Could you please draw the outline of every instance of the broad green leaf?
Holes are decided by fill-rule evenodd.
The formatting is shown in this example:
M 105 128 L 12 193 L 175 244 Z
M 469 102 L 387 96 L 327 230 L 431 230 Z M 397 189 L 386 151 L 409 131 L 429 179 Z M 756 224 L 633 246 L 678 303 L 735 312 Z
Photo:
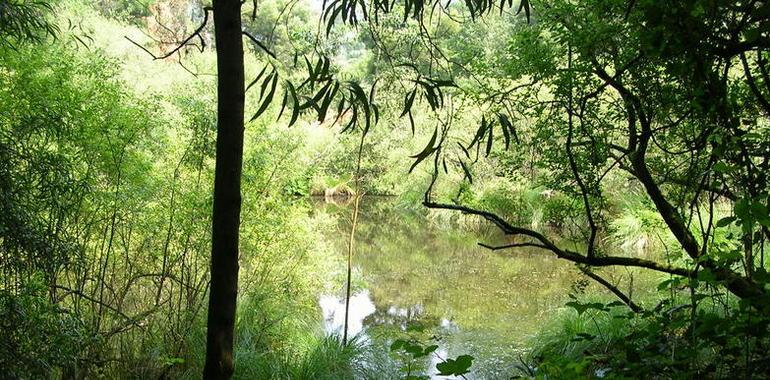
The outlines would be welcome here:
M 448 359 L 445 361 L 436 365 L 436 368 L 439 372 L 439 376 L 458 376 L 463 375 L 470 372 L 469 368 L 471 367 L 474 358 L 469 355 L 461 355 L 454 359 Z
M 734 216 L 728 216 L 730 217 L 721 218 L 721 219 L 717 221 L 716 226 L 721 228 L 729 225 L 734 222 L 737 218 Z

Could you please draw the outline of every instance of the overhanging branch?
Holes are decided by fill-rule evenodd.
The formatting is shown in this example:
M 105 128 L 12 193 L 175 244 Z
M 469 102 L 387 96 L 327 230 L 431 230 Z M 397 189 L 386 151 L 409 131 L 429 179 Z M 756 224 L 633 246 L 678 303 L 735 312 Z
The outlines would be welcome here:
M 514 226 L 495 214 L 486 211 L 474 209 L 461 205 L 437 203 L 426 199 L 423 204 L 428 208 L 454 210 L 468 214 L 480 216 L 494 224 L 505 234 L 513 236 L 526 236 L 538 242 L 528 244 L 550 251 L 560 258 L 574 263 L 597 267 L 618 266 L 636 267 L 649 269 L 664 273 L 689 277 L 693 275 L 693 271 L 683 268 L 659 263 L 654 261 L 638 258 L 614 256 L 589 257 L 573 251 L 561 248 L 541 233 L 533 230 Z M 510 247 L 502 247 L 496 249 L 512 248 Z

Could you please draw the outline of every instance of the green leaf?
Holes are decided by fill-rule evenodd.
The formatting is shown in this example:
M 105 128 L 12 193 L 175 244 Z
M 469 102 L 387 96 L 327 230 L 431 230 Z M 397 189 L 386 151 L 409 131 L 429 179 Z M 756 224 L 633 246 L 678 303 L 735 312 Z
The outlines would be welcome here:
M 679 282 L 678 279 L 668 279 L 659 283 L 656 290 L 661 291 L 670 288 L 671 286 L 675 286 Z
M 493 137 L 493 124 L 491 121 L 488 128 L 488 138 L 486 148 L 486 152 L 485 156 L 487 157 L 490 155 L 494 138 Z
M 468 179 L 469 183 L 473 184 L 473 178 L 470 171 L 466 165 L 461 159 L 460 161 L 459 161 L 464 172 L 466 178 Z
M 528 0 L 521 0 L 517 13 L 519 13 L 523 10 L 524 10 L 527 20 L 528 23 L 530 23 L 531 13 L 530 5 Z
M 284 92 L 283 97 L 281 103 L 281 108 L 278 116 L 276 120 L 276 121 L 280 120 L 287 105 L 288 101 L 288 90 L 284 88 Z
M 601 311 L 606 311 L 605 305 L 601 303 L 582 303 L 578 301 L 570 301 L 564 305 L 571 307 L 576 310 L 579 315 L 582 315 L 586 311 L 591 309 Z
M 331 90 L 324 99 L 323 103 L 321 105 L 320 110 L 318 116 L 318 122 L 323 122 L 324 121 L 330 105 L 333 99 L 336 95 L 338 91 L 339 87 L 339 82 L 335 82 L 335 83 Z
M 353 81 L 348 82 L 352 94 L 363 107 L 365 116 L 365 126 L 363 131 L 364 135 L 368 133 L 370 126 L 371 112 L 370 105 L 365 92 L 362 88 L 357 82 Z
M 409 110 L 407 114 L 408 114 L 408 118 L 410 123 L 412 135 L 413 137 L 415 133 L 415 123 L 412 114 L 411 110 Z
M 398 351 L 398 350 L 403 348 L 403 346 L 409 343 L 405 340 L 401 339 L 396 339 L 391 345 L 390 347 L 390 351 L 393 352 Z
M 266 70 L 269 65 L 270 64 L 266 64 L 260 72 L 251 83 L 247 86 L 245 91 L 247 91 L 254 85 L 255 85 L 266 71 Z
M 304 104 L 299 108 L 303 109 L 308 108 L 314 105 L 319 103 L 324 96 L 331 87 L 333 83 L 332 81 L 328 81 L 317 93 Z
M 465 155 L 466 157 L 470 159 L 470 155 L 467 149 L 459 142 L 457 142 L 457 143 Z
M 259 109 L 249 121 L 253 121 L 259 117 L 268 107 L 272 100 L 275 93 L 276 88 L 277 84 L 278 76 L 277 74 L 273 75 L 271 89 L 268 94 L 264 99 Z
M 415 358 L 421 357 L 423 355 L 423 351 L 422 347 L 418 344 L 408 342 L 402 347 L 404 351 L 411 355 Z
M 749 205 L 750 201 L 744 198 L 739 200 L 735 203 L 734 208 L 735 215 L 739 218 L 743 220 L 750 218 L 750 209 Z
M 299 114 L 300 109 L 299 102 L 297 95 L 296 90 L 291 82 L 287 81 L 288 88 L 292 98 L 293 106 L 292 111 L 292 115 L 289 124 L 290 127 L 297 121 Z
M 500 114 L 498 114 L 498 118 L 500 122 L 501 126 L 501 129 L 503 133 L 505 148 L 505 150 L 508 150 L 510 145 L 510 131 L 507 127 L 504 122 L 504 115 Z
M 445 361 L 436 365 L 436 368 L 439 372 L 439 376 L 458 376 L 463 375 L 470 372 L 469 369 L 472 365 L 473 357 L 469 355 L 461 355 L 454 359 L 448 359 Z
M 725 173 L 729 172 L 730 171 L 730 167 L 726 164 L 724 162 L 720 161 L 713 165 L 712 170 L 716 172 Z
M 413 104 L 416 94 L 416 87 L 413 91 L 405 95 L 405 98 L 404 107 L 400 117 L 402 117 L 411 111 L 411 108 Z
M 410 158 L 416 158 L 416 160 L 409 169 L 410 174 L 416 166 L 426 158 L 436 151 L 437 147 L 434 147 L 437 137 L 437 127 L 436 127 L 432 136 L 430 140 L 423 150 L 419 153 L 413 156 L 410 156 Z
M 737 218 L 734 216 L 728 216 L 730 217 L 721 218 L 718 222 L 717 220 L 716 226 L 721 228 L 729 225 L 734 222 Z

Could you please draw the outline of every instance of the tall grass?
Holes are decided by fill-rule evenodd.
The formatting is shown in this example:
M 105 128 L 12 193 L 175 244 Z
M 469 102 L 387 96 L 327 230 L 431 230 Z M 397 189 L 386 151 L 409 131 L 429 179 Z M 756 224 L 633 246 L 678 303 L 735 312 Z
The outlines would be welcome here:
M 365 366 L 368 347 L 359 337 L 353 337 L 347 345 L 343 345 L 341 337 L 337 334 L 325 335 L 319 329 L 312 326 L 302 327 L 298 324 L 291 326 L 278 326 L 281 322 L 273 324 L 244 325 L 242 318 L 237 327 L 234 351 L 235 370 L 234 379 L 290 379 L 294 380 L 313 379 L 321 380 L 367 378 Z M 203 320 L 194 327 L 195 331 L 188 337 L 186 357 L 178 363 L 179 368 L 168 372 L 173 378 L 188 379 L 200 378 L 205 355 L 206 332 Z

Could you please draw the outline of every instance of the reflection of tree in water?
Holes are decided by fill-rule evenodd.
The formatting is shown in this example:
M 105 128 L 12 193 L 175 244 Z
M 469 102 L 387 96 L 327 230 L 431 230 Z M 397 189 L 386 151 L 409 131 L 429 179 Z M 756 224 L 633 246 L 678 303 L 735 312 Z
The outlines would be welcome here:
M 408 326 L 419 321 L 422 325 L 434 319 L 438 322 L 438 318 L 425 316 L 425 312 L 424 308 L 421 304 L 418 304 L 406 307 L 399 307 L 391 305 L 377 305 L 375 312 L 366 317 L 364 321 L 364 326 L 386 326 L 397 327 L 402 330 L 406 330 Z M 375 299 L 375 306 L 377 304 Z
M 365 323 L 371 327 L 379 321 L 392 325 L 403 326 L 404 317 L 392 311 L 407 310 L 412 320 L 428 315 L 454 321 L 463 330 L 491 330 L 501 337 L 508 336 L 519 342 L 536 331 L 541 322 L 542 316 L 562 306 L 570 285 L 575 276 L 574 269 L 539 252 L 519 251 L 514 255 L 503 255 L 491 252 L 477 246 L 477 241 L 504 240 L 504 236 L 483 236 L 436 227 L 422 213 L 397 210 L 395 202 L 380 198 L 364 198 L 361 203 L 360 215 L 356 233 L 356 249 L 354 263 L 360 272 L 378 310 Z M 350 228 L 350 210 L 331 205 L 323 205 L 325 210 L 338 216 L 338 229 L 329 236 L 341 253 L 346 251 L 345 237 Z M 420 305 L 417 314 L 414 305 Z
M 425 340 L 435 335 L 441 337 L 442 345 L 451 354 L 475 354 L 479 365 L 486 362 L 489 368 L 500 368 L 500 359 L 518 356 L 521 348 L 566 301 L 573 281 L 579 277 L 575 268 L 540 251 L 521 249 L 509 252 L 492 252 L 478 246 L 479 241 L 494 244 L 504 244 L 511 241 L 493 229 L 494 233 L 474 234 L 436 224 L 419 212 L 399 210 L 395 203 L 386 199 L 365 197 L 361 202 L 356 233 L 356 247 L 353 263 L 362 278 L 359 286 L 367 289 L 375 310 L 364 318 L 363 323 L 367 335 L 388 345 L 388 340 L 401 334 L 410 326 L 418 324 L 423 327 Z M 326 235 L 341 255 L 347 253 L 347 240 L 351 225 L 350 209 L 333 205 L 321 205 L 318 209 L 337 216 L 337 229 Z

